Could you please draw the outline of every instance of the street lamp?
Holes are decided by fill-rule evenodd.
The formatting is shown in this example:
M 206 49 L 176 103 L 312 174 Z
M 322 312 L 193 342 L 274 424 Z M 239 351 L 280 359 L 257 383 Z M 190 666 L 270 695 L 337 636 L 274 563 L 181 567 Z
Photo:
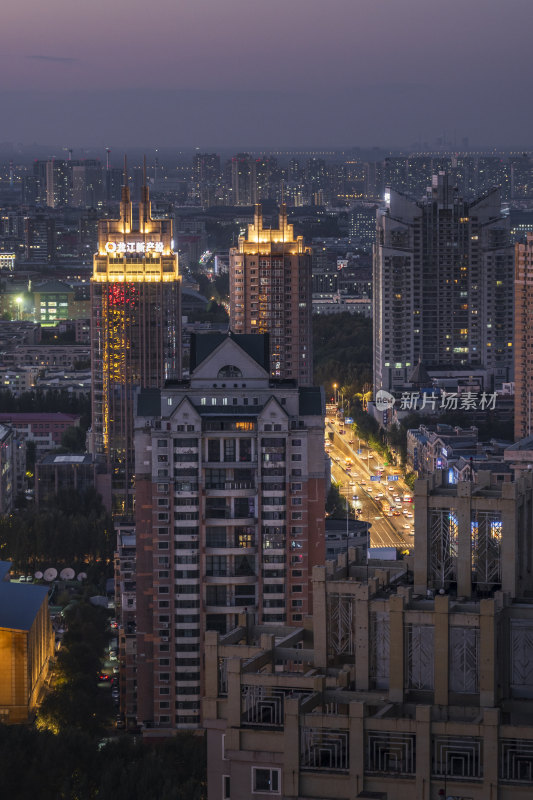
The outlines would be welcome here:
M 334 394 L 334 399 L 336 405 L 338 401 L 338 396 L 337 392 L 338 384 L 336 383 L 333 384 Z

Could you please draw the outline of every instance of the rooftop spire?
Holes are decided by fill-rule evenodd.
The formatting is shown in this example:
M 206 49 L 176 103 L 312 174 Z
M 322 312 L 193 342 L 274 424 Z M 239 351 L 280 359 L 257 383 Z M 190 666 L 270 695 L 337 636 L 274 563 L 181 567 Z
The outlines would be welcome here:
M 144 231 L 146 223 L 150 216 L 150 210 L 149 191 L 147 179 L 146 155 L 143 155 L 143 183 L 141 191 L 141 201 L 139 205 L 139 216 L 140 228 Z
M 128 177 L 127 157 L 125 154 L 124 159 L 124 170 L 122 191 L 120 207 L 120 217 L 123 223 L 123 230 L 125 233 L 130 232 L 132 221 L 132 211 Z

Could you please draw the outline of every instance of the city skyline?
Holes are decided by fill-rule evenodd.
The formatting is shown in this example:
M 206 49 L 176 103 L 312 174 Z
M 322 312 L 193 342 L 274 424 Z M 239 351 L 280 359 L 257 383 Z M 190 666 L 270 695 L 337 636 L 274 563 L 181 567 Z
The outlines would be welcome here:
M 515 24 L 532 16 L 528 0 L 515 0 L 509 8 L 496 0 L 475 0 L 466 6 L 455 0 L 439 7 L 417 0 L 397 4 L 387 0 L 377 8 L 370 0 L 337 0 L 331 5 L 315 0 L 271 1 L 267 14 L 239 0 L 216 4 L 211 0 L 177 7 L 168 0 L 156 0 L 151 9 L 152 26 L 119 0 L 110 7 L 97 2 L 85 16 L 71 11 L 63 0 L 55 0 L 47 10 L 44 42 L 41 25 L 27 26 L 27 11 L 13 6 L 5 11 L 5 27 L 11 34 L 2 55 L 7 79 L 0 86 L 0 97 L 4 111 L 3 141 L 80 142 L 84 145 L 106 145 L 117 142 L 129 147 L 153 142 L 154 146 L 227 146 L 234 141 L 248 147 L 268 144 L 313 146 L 332 142 L 385 145 L 394 137 L 401 145 L 444 137 L 459 143 L 466 137 L 482 146 L 490 141 L 525 146 L 533 115 L 527 104 L 521 101 L 529 87 L 527 24 Z

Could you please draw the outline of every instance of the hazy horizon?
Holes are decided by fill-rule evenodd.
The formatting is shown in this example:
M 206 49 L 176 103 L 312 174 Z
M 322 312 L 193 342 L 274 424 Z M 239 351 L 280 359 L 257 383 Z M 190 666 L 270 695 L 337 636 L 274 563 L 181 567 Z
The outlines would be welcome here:
M 240 141 L 247 149 L 327 147 L 329 142 L 346 142 L 365 147 L 389 147 L 392 139 L 404 148 L 445 137 L 459 148 L 465 136 L 478 147 L 517 146 L 533 128 L 533 110 L 528 102 L 531 69 L 528 19 L 533 19 L 532 0 L 472 0 L 468 4 L 455 0 L 439 5 L 422 0 L 357 0 L 271 0 L 267 6 L 243 0 L 185 0 L 177 6 L 173 0 L 153 0 L 148 11 L 128 0 L 94 0 L 89 7 L 76 7 L 64 0 L 51 0 L 46 6 L 30 0 L 25 4 L 9 4 L 3 11 L 4 30 L 9 32 L 0 55 L 3 65 L 0 98 L 2 113 L 0 139 L 4 142 L 54 142 L 63 146 L 120 147 L 174 147 L 227 148 Z

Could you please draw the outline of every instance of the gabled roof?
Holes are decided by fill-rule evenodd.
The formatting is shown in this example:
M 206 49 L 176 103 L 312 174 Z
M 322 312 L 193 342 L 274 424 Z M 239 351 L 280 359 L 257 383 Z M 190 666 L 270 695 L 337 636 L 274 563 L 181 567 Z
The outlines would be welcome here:
M 299 387 L 299 416 L 325 416 L 325 403 L 323 387 L 312 386 L 308 387 Z
M 268 334 L 232 334 L 210 333 L 198 334 L 192 333 L 191 337 L 190 358 L 190 370 L 191 374 L 203 361 L 221 345 L 224 340 L 230 339 L 234 342 L 263 368 L 268 372 L 270 368 L 268 338 Z
M 73 287 L 66 283 L 56 280 L 51 280 L 37 285 L 33 285 L 33 293 L 43 294 L 52 293 L 73 293 L 74 291 Z
M 137 415 L 145 417 L 161 416 L 161 390 L 157 388 L 143 388 L 137 396 Z
M 416 365 L 408 379 L 410 383 L 417 384 L 423 386 L 430 386 L 432 381 L 423 364 L 420 360 L 417 365 Z

